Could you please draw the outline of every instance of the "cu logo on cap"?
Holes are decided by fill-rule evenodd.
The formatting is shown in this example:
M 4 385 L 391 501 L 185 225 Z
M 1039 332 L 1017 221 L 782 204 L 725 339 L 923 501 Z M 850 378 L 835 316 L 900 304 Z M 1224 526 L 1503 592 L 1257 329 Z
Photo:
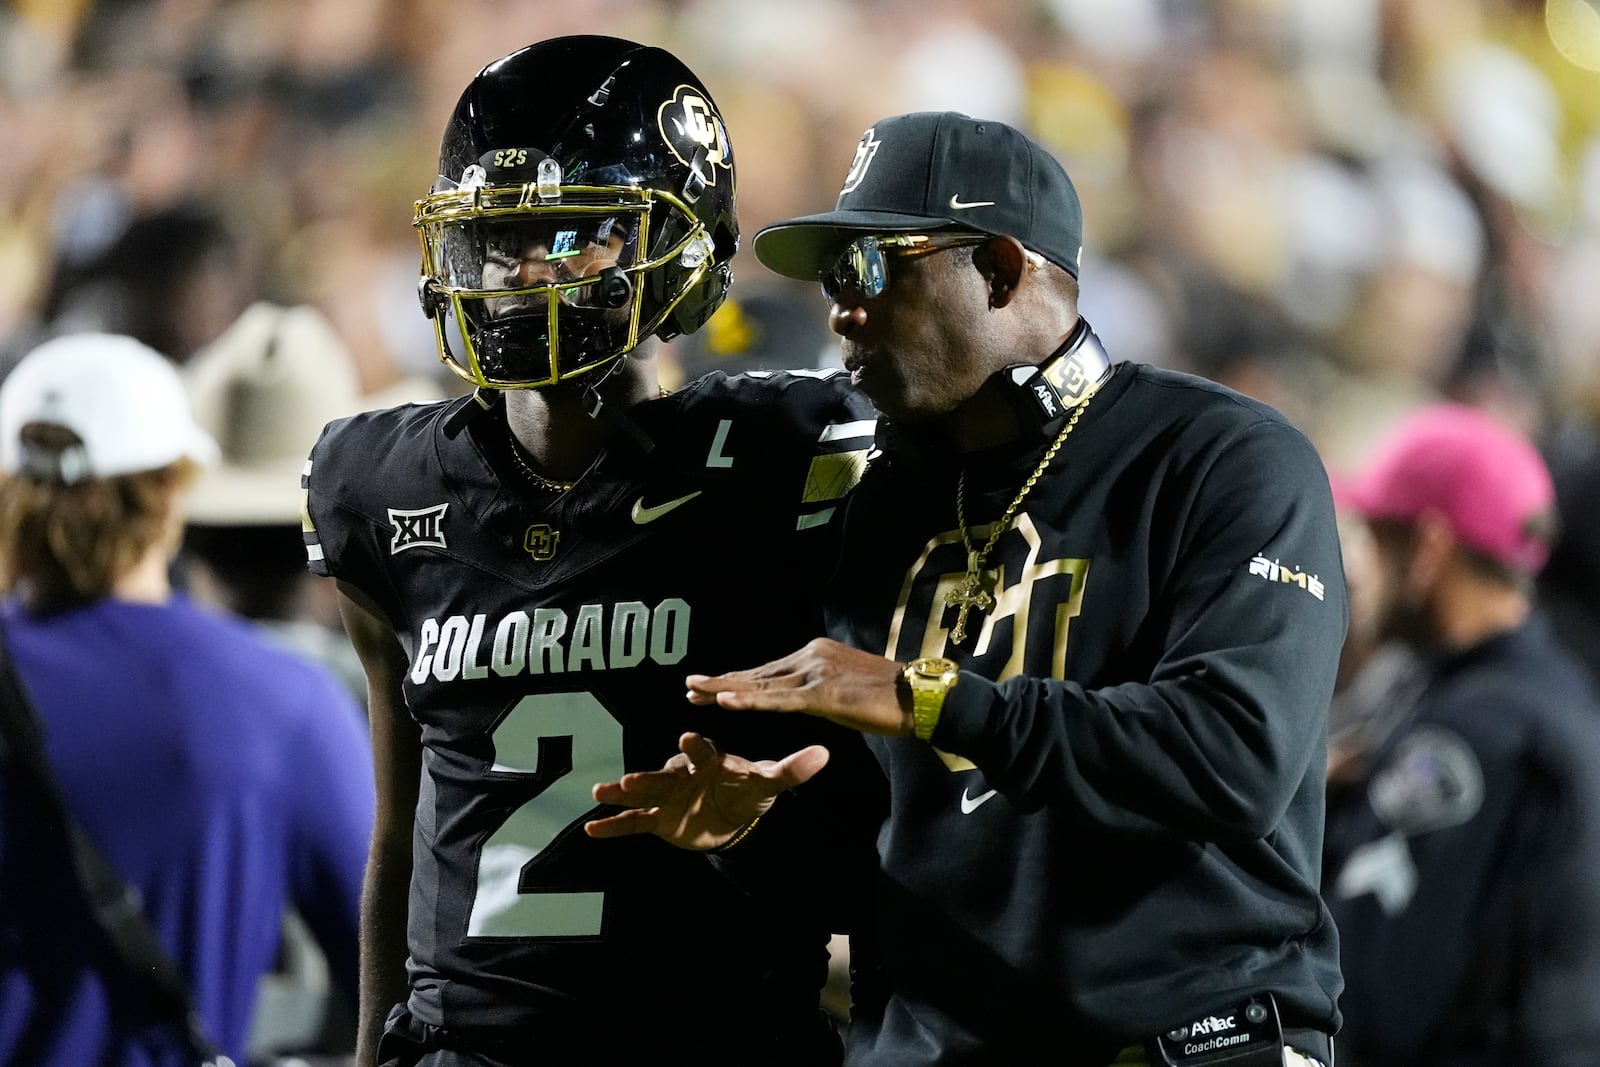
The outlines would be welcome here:
M 864 178 L 881 144 L 874 136 L 874 129 L 868 129 L 863 135 L 857 147 L 849 172 L 841 189 L 841 194 L 848 193 L 856 189 Z

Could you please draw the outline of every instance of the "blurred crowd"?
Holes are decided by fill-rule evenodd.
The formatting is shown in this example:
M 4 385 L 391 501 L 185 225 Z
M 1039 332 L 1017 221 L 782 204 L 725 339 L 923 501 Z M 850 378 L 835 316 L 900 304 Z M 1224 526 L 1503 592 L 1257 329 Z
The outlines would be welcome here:
M 197 487 L 189 582 L 225 607 L 264 620 L 360 687 L 320 588 L 298 580 L 296 472 L 320 424 L 357 408 L 456 392 L 416 301 L 418 258 L 411 205 L 433 182 L 440 130 L 460 88 L 483 63 L 517 44 L 566 33 L 605 32 L 665 46 L 703 76 L 726 117 L 739 163 L 742 232 L 831 204 L 861 130 L 885 113 L 950 108 L 1023 126 L 1057 151 L 1080 188 L 1086 213 L 1082 309 L 1114 356 L 1201 373 L 1275 405 L 1313 439 L 1335 476 L 1362 463 L 1380 434 L 1417 406 L 1443 398 L 1486 410 L 1539 443 L 1553 473 L 1564 529 L 1540 592 L 1578 656 L 1600 670 L 1600 538 L 1583 523 L 1600 488 L 1600 6 L 1590 0 L 638 0 L 445 4 L 417 0 L 9 0 L 0 22 L 0 373 L 47 337 L 89 329 L 133 335 L 187 370 L 199 415 L 221 442 L 230 480 Z M 668 385 L 708 370 L 827 365 L 837 360 L 817 293 L 766 272 L 747 251 L 736 260 L 733 296 L 702 332 L 666 346 Z M 277 529 L 257 544 L 213 529 Z
M 1200 371 L 1278 404 L 1340 464 L 1352 461 L 1395 412 L 1441 391 L 1493 406 L 1530 430 L 1600 404 L 1600 309 L 1588 294 L 1600 257 L 1600 16 L 1587 0 L 1047 0 L 998 5 L 966 0 L 616 0 L 612 3 L 443 5 L 397 0 L 13 0 L 0 21 L 0 344 L 13 355 L 46 332 L 91 326 L 127 331 L 181 362 L 215 338 L 254 299 L 320 307 L 353 355 L 363 391 L 438 373 L 431 334 L 413 302 L 418 250 L 408 224 L 412 202 L 432 183 L 439 131 L 460 84 L 509 43 L 592 30 L 663 44 L 704 74 L 735 134 L 744 230 L 829 203 L 849 162 L 841 152 L 879 114 L 951 107 L 1027 127 L 1060 152 L 1088 204 L 1084 309 L 1115 355 Z M 685 372 L 741 356 L 794 365 L 827 360 L 827 336 L 814 304 L 743 256 L 733 305 L 706 335 L 678 346 Z
M 460 85 L 511 42 L 597 31 L 665 45 L 704 75 L 735 134 L 743 231 L 830 204 L 860 130 L 882 113 L 951 108 L 1024 126 L 1060 153 L 1087 204 L 1083 308 L 1114 356 L 1197 371 L 1276 405 L 1314 439 L 1335 472 L 1353 466 L 1401 412 L 1440 395 L 1488 408 L 1546 445 L 1564 501 L 1591 499 L 1600 387 L 1600 139 L 1600 10 L 1589 0 L 1047 0 L 997 5 L 968 0 L 614 0 L 605 4 L 509 2 L 445 6 L 414 0 L 12 0 L 0 13 L 0 372 L 47 335 L 91 328 L 130 334 L 184 364 L 259 301 L 320 310 L 361 393 L 387 399 L 454 391 L 414 297 L 418 257 L 410 206 L 433 182 L 439 132 Z M 706 329 L 667 348 L 668 384 L 715 367 L 825 365 L 836 358 L 815 293 L 769 274 L 748 253 L 736 260 L 734 297 Z M 1586 591 L 1600 582 L 1600 542 L 1571 523 L 1550 582 Z

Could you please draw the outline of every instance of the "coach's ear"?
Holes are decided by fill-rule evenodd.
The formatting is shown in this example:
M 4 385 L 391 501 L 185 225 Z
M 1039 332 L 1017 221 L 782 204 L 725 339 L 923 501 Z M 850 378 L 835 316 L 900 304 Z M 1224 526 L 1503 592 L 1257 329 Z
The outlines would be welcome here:
M 1010 303 L 1028 267 L 1027 251 L 1016 238 L 1008 236 L 996 236 L 976 247 L 973 254 L 973 264 L 986 281 L 988 288 L 988 306 L 992 309 L 1004 307 Z
M 1429 508 L 1423 511 L 1412 524 L 1412 536 L 1409 548 L 1410 556 L 1405 574 L 1405 587 L 1412 596 L 1419 598 L 1429 596 L 1442 579 L 1461 544 L 1449 519 L 1436 509 Z

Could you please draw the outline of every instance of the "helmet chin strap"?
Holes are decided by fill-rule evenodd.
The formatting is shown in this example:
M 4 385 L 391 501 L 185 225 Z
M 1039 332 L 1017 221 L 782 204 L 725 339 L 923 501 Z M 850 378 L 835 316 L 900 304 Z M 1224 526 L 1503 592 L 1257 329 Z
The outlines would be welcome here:
M 636 422 L 628 418 L 624 410 L 615 405 L 606 403 L 600 393 L 609 379 L 619 372 L 628 354 L 615 358 L 602 373 L 585 383 L 580 394 L 583 409 L 587 415 L 628 439 L 647 455 L 654 451 L 655 443 Z M 476 418 L 503 402 L 503 392 L 479 386 L 472 395 L 469 402 L 462 405 L 448 417 L 443 427 L 446 436 L 453 439 Z M 547 388 L 561 389 L 560 383 Z
M 453 439 L 468 425 L 479 416 L 495 407 L 503 398 L 500 391 L 479 387 L 474 390 L 469 402 L 462 405 L 446 419 L 442 429 L 447 438 Z
M 655 443 L 634 420 L 628 418 L 623 409 L 605 402 L 601 395 L 601 390 L 610 379 L 619 372 L 630 355 L 626 353 L 616 359 L 597 377 L 586 383 L 581 394 L 584 411 L 592 418 L 630 440 L 646 455 L 654 451 Z

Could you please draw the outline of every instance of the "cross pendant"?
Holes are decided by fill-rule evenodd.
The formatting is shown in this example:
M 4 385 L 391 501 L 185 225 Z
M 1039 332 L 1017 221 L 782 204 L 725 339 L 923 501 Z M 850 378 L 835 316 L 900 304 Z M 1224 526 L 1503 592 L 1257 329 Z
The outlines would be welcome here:
M 976 554 L 969 552 L 967 572 L 960 584 L 946 595 L 945 603 L 958 609 L 956 622 L 951 632 L 951 638 L 957 643 L 964 641 L 967 635 L 966 625 L 969 613 L 974 607 L 981 612 L 987 612 L 993 609 L 996 603 L 995 597 L 985 585 Z

